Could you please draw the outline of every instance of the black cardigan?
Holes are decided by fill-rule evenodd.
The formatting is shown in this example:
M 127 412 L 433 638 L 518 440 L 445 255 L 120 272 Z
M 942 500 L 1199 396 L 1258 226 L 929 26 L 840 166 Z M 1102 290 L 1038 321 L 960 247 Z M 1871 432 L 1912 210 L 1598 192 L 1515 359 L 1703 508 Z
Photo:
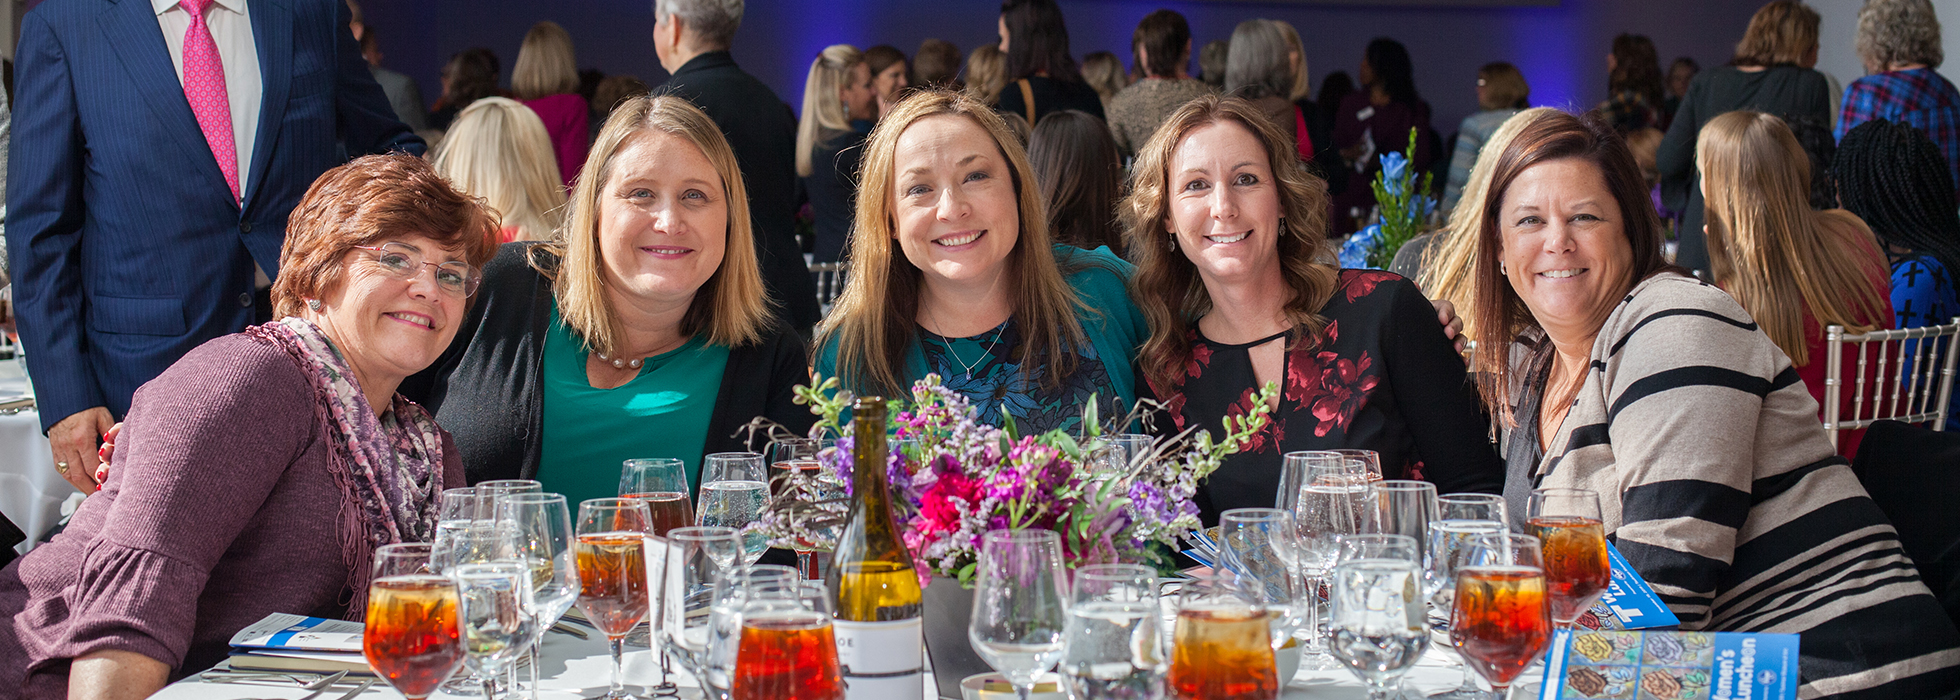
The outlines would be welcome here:
M 540 464 L 542 437 L 542 351 L 553 306 L 552 283 L 528 263 L 531 241 L 504 244 L 484 271 L 484 280 L 452 344 L 431 367 L 403 381 L 400 392 L 433 412 L 439 424 L 453 434 L 470 484 L 493 479 L 534 478 Z M 756 416 L 766 417 L 801 435 L 806 433 L 816 419 L 806 407 L 793 404 L 793 386 L 809 381 L 807 350 L 801 340 L 778 326 L 767 330 L 760 342 L 731 348 L 704 446 L 704 453 L 749 450 L 735 432 Z

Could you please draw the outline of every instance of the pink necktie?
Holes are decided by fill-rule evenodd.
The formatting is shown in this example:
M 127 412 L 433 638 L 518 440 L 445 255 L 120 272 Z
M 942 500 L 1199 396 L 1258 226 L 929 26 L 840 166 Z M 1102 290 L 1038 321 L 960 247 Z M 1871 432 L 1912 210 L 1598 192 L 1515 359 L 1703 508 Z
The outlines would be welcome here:
M 229 187 L 234 203 L 241 199 L 238 167 L 224 69 L 214 40 L 203 14 L 215 0 L 180 0 L 180 6 L 190 14 L 190 23 L 183 42 L 184 89 L 191 108 Z

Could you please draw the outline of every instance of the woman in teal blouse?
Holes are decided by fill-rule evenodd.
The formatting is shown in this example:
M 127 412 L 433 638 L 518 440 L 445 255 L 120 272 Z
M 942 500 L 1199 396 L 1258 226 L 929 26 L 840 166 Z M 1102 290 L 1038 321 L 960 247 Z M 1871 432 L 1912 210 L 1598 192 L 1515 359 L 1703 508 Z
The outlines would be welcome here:
M 853 393 L 899 396 L 926 373 L 938 373 L 946 385 L 971 399 L 987 423 L 1000 424 L 1010 415 L 1025 434 L 1053 429 L 1080 430 L 1081 407 L 1094 395 L 1103 417 L 1123 416 L 1138 396 L 1132 358 L 1149 329 L 1124 289 L 1131 267 L 1104 247 L 1091 251 L 1051 244 L 1037 184 L 1020 143 L 991 109 L 958 93 L 925 90 L 907 98 L 881 122 L 866 148 L 851 254 L 854 269 L 835 308 L 819 328 L 817 372 L 839 377 Z
M 678 98 L 642 96 L 619 105 L 603 127 L 572 196 L 566 226 L 551 243 L 507 243 L 484 271 L 485 281 L 453 344 L 431 369 L 405 383 L 404 393 L 436 411 L 437 421 L 453 432 L 471 481 L 533 477 L 573 501 L 615 495 L 624 459 L 669 456 L 683 460 L 694 487 L 703 454 L 749 449 L 736 433 L 758 415 L 803 432 L 814 422 L 806 407 L 794 405 L 792 388 L 807 380 L 807 355 L 800 340 L 774 323 L 753 247 L 743 181 L 732 152 L 717 126 L 697 108 Z

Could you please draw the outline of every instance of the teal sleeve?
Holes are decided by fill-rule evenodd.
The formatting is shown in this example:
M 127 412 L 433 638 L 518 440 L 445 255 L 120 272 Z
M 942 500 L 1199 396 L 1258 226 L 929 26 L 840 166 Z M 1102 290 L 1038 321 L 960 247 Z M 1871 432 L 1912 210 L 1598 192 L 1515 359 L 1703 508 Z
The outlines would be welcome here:
M 1135 267 L 1123 260 L 1105 246 L 1088 251 L 1066 246 L 1055 246 L 1058 260 L 1067 266 L 1079 268 L 1067 280 L 1093 313 L 1085 318 L 1084 330 L 1105 366 L 1122 405 L 1127 409 L 1135 404 L 1137 396 L 1134 365 L 1137 352 L 1149 335 L 1147 321 L 1128 293 L 1127 282 Z

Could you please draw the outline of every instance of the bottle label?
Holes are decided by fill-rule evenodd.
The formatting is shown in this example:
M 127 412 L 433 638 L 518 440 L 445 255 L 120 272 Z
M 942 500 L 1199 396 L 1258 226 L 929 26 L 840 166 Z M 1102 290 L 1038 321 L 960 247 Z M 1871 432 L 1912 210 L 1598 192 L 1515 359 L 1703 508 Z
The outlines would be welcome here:
M 922 618 L 915 617 L 905 620 L 868 622 L 835 619 L 833 625 L 841 672 L 845 683 L 847 700 L 918 700 L 924 692 L 923 631 Z

